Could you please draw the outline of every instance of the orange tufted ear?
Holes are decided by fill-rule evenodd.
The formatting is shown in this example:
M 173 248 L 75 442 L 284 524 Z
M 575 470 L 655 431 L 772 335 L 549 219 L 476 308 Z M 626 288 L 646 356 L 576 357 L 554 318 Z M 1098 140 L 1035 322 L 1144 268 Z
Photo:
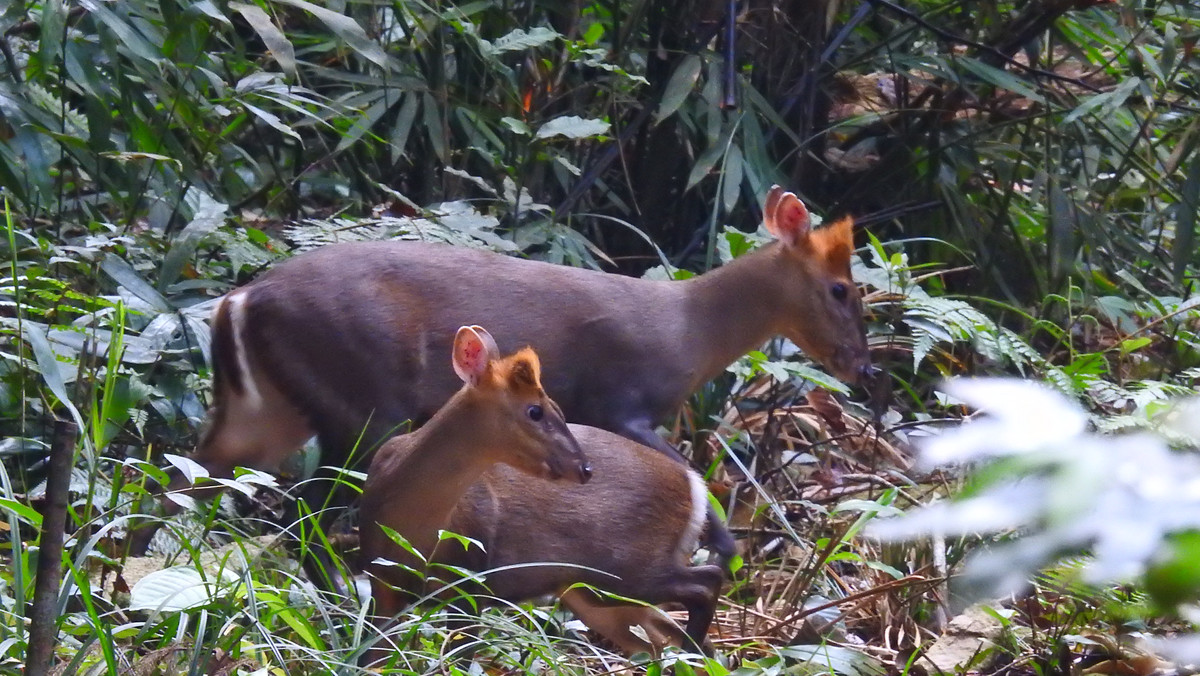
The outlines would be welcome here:
M 853 240 L 853 219 L 846 215 L 829 225 L 813 231 L 809 238 L 815 256 L 822 260 L 827 269 L 834 271 L 844 271 L 849 264 L 851 253 L 854 247 Z
M 508 387 L 515 389 L 541 389 L 540 376 L 540 361 L 535 352 L 530 347 L 526 347 L 495 365 L 496 378 L 506 383 Z

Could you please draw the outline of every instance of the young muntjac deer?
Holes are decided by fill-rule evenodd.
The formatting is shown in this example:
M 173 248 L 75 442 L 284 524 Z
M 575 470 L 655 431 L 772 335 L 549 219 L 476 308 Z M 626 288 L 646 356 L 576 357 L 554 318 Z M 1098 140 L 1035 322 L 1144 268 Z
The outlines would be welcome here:
M 214 403 L 209 426 L 194 457 L 214 476 L 229 476 L 237 465 L 270 471 L 314 434 L 318 435 L 325 465 L 344 466 L 355 448 L 367 453 L 406 422 L 423 423 L 456 391 L 458 381 L 438 364 L 438 356 L 449 351 L 457 326 L 479 322 L 498 332 L 505 350 L 528 344 L 541 355 L 547 392 L 559 402 L 567 420 L 608 430 L 679 459 L 675 449 L 654 431 L 655 425 L 677 411 L 689 394 L 771 336 L 785 335 L 840 378 L 856 383 L 871 373 L 858 290 L 851 279 L 852 223 L 847 219 L 814 231 L 802 201 L 775 185 L 767 196 L 763 223 L 777 240 L 697 278 L 680 282 L 650 281 L 437 244 L 394 241 L 332 245 L 289 259 L 250 284 L 228 294 L 218 306 L 213 319 Z M 732 540 L 709 542 L 722 557 L 732 554 Z M 718 520 L 710 513 L 710 533 L 719 535 Z
M 422 428 L 384 443 L 371 464 L 360 502 L 361 556 L 370 577 L 377 615 L 386 620 L 439 585 L 410 572 L 427 566 L 385 532 L 384 526 L 401 536 L 439 572 L 447 565 L 484 573 L 488 597 L 516 601 L 562 592 L 577 582 L 648 603 L 680 602 L 689 612 L 686 635 L 697 645 L 703 645 L 723 579 L 723 569 L 713 565 L 690 567 L 688 561 L 703 526 L 707 505 L 706 488 L 697 474 L 659 452 L 598 428 L 562 424 L 557 409 L 541 389 L 538 356 L 529 347 L 501 360 L 489 335 L 478 327 L 463 327 L 457 332 L 453 350 L 454 370 L 466 384 Z M 584 622 L 630 652 L 656 649 L 655 636 L 666 642 L 681 643 L 672 625 L 652 625 L 654 611 L 640 606 L 611 604 L 581 588 L 568 591 L 563 600 Z M 579 482 L 557 481 L 541 460 L 547 447 L 567 438 L 568 426 L 594 471 L 589 482 L 586 464 L 577 471 Z M 465 549 L 456 539 L 439 543 L 440 529 L 467 536 L 482 546 Z M 538 434 L 552 419 L 559 434 L 548 441 Z M 651 644 L 636 635 L 628 626 L 645 622 Z

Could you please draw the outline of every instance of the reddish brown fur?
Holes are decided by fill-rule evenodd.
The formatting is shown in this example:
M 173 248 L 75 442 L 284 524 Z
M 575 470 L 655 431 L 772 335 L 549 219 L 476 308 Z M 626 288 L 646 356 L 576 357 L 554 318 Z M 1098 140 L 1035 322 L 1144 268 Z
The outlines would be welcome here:
M 361 437 L 365 452 L 406 421 L 423 422 L 455 389 L 455 378 L 438 364 L 456 326 L 479 321 L 495 328 L 508 349 L 531 344 L 542 357 L 547 392 L 558 401 L 570 419 L 608 429 L 667 452 L 671 449 L 653 434 L 654 424 L 675 411 L 689 394 L 747 350 L 778 334 L 786 335 L 845 380 L 858 380 L 869 366 L 858 300 L 848 273 L 851 239 L 849 221 L 809 233 L 807 220 L 792 222 L 805 211 L 794 196 L 777 188 L 768 196 L 764 222 L 774 231 L 783 226 L 794 245 L 778 241 L 688 282 L 654 282 L 518 259 L 473 250 L 409 242 L 363 243 L 325 247 L 283 263 L 244 289 L 244 325 L 222 321 L 228 303 L 219 308 L 213 336 L 218 345 L 231 345 L 230 333 L 240 330 L 255 376 L 265 376 L 305 414 L 329 455 L 324 464 L 342 464 Z M 217 360 L 218 378 L 245 378 L 234 359 Z M 830 301 L 829 290 L 834 282 L 853 289 L 845 302 Z M 205 444 L 196 454 L 201 463 L 209 451 Z M 213 439 L 237 438 L 234 432 Z
M 212 319 L 212 357 L 214 365 L 214 389 L 218 390 L 225 386 L 229 387 L 231 392 L 241 395 L 244 391 L 241 370 L 236 363 L 236 348 L 233 330 L 231 329 L 230 306 L 225 303 L 220 303 L 215 310 Z
M 534 393 L 542 393 L 540 381 L 540 365 L 535 353 L 531 348 L 525 347 L 501 361 L 492 363 L 489 369 L 489 376 L 498 387 L 501 382 L 508 386 L 519 386 L 530 390 Z
M 235 416 L 248 402 L 227 389 L 217 388 L 213 427 L 195 454 L 201 464 L 229 463 L 269 469 L 313 433 L 321 439 L 323 465 L 341 465 L 363 456 L 409 421 L 419 426 L 453 394 L 459 383 L 441 361 L 458 326 L 479 322 L 491 327 L 505 340 L 504 350 L 530 344 L 541 357 L 543 383 L 570 420 L 606 429 L 678 458 L 673 448 L 655 432 L 655 425 L 678 410 L 688 395 L 745 353 L 776 335 L 786 336 L 839 377 L 857 382 L 870 371 L 859 297 L 849 274 L 849 225 L 810 232 L 804 207 L 795 196 L 777 187 L 767 196 L 764 222 L 780 239 L 706 274 L 684 282 L 656 282 L 508 257 L 476 250 L 413 242 L 370 242 L 325 247 L 287 261 L 225 299 L 214 322 L 214 343 L 228 346 L 236 335 L 245 347 L 246 373 L 237 359 L 217 358 L 218 380 L 256 384 L 270 396 L 263 409 Z M 260 418 L 290 422 L 274 441 L 266 436 Z M 311 482 L 308 500 L 323 504 L 327 482 Z M 229 321 L 229 303 L 241 302 L 241 323 Z M 729 554 L 732 542 L 724 542 L 717 550 Z
M 579 581 L 652 603 L 679 601 L 690 610 L 688 634 L 702 643 L 712 617 L 723 574 L 716 566 L 689 567 L 686 558 L 705 506 L 694 489 L 700 482 L 684 467 L 653 450 L 599 429 L 571 425 L 569 434 L 541 434 L 545 425 L 530 425 L 542 419 L 556 429 L 562 426 L 556 405 L 542 393 L 537 355 L 527 348 L 501 361 L 475 337 L 480 327 L 462 327 L 454 346 L 455 370 L 467 384 L 423 428 L 385 443 L 371 464 L 361 503 L 362 526 L 361 553 L 371 575 L 377 614 L 388 618 L 432 587 L 401 567 L 375 564 L 381 558 L 419 569 L 423 563 L 386 535 L 380 525 L 393 529 L 428 560 L 481 571 L 527 563 L 565 563 L 607 571 L 608 576 L 569 567 L 542 566 L 517 568 L 488 576 L 488 589 L 499 598 L 518 600 L 562 591 Z M 563 440 L 580 435 L 603 468 L 600 479 L 580 485 L 539 476 L 527 457 L 548 450 L 562 454 Z M 610 611 L 575 594 L 571 603 L 614 639 L 631 650 L 652 649 L 619 625 L 631 618 L 645 618 L 648 630 L 660 637 L 671 633 L 640 610 L 626 608 Z M 437 532 L 443 528 L 478 540 L 484 548 L 465 551 L 457 542 L 439 543 Z M 541 408 L 536 417 L 529 414 L 535 404 Z
M 494 349 L 478 339 L 487 334 L 477 327 L 461 327 L 453 349 L 456 371 L 466 383 L 421 430 L 393 439 L 372 463 L 361 504 L 365 524 L 386 523 L 405 535 L 419 552 L 432 553 L 436 540 L 436 529 L 446 522 L 459 496 L 477 475 L 497 462 L 506 462 L 530 474 L 550 474 L 548 478 L 558 480 L 567 475 L 583 482 L 591 476 L 584 456 L 555 406 L 535 378 L 531 383 L 527 377 L 537 372 L 537 355 L 527 349 L 500 360 Z M 364 527 L 363 550 L 367 561 L 374 560 L 390 541 L 374 528 Z M 395 559 L 414 564 L 402 550 Z
M 822 260 L 828 273 L 832 276 L 849 276 L 848 266 L 850 257 L 853 250 L 853 221 L 849 216 L 839 219 L 831 224 L 816 230 L 812 234 L 812 243 L 815 255 Z
M 426 585 L 392 566 L 369 566 L 379 613 L 390 615 L 449 581 L 441 564 L 481 571 L 524 564 L 555 562 L 598 569 L 611 575 L 570 567 L 537 566 L 519 567 L 487 575 L 487 596 L 514 601 L 558 593 L 579 582 L 654 604 L 674 601 L 684 603 L 690 611 L 687 636 L 701 644 L 708 630 L 723 574 L 716 566 L 691 567 L 679 555 L 682 536 L 688 532 L 694 506 L 686 469 L 660 453 L 603 430 L 571 424 L 570 429 L 593 465 L 595 475 L 585 486 L 531 477 L 502 464 L 485 471 L 465 492 L 446 523 L 435 526 L 479 541 L 483 547 L 466 550 L 455 540 L 443 541 L 431 555 L 442 581 Z M 400 437 L 381 448 L 369 472 L 362 503 L 362 551 L 364 560 L 386 559 L 414 565 L 407 553 L 373 526 L 376 522 L 394 528 L 412 542 L 425 542 L 429 539 L 397 526 L 399 520 L 415 511 L 427 511 L 427 503 L 414 504 L 409 482 L 416 481 L 400 459 L 419 453 Z M 654 650 L 666 643 L 681 644 L 687 637 L 666 625 L 653 610 L 617 605 L 612 607 L 575 597 L 568 606 L 582 610 L 585 623 L 629 652 Z M 629 622 L 645 624 L 653 640 L 649 645 L 627 629 Z

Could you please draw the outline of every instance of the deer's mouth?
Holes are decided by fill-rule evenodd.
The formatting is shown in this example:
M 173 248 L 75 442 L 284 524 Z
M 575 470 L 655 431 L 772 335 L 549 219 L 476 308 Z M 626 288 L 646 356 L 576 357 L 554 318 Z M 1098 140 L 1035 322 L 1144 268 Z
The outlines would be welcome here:
M 560 480 L 568 477 L 580 484 L 585 484 L 591 479 L 593 471 L 591 463 L 584 459 L 581 452 L 578 459 L 573 459 L 566 464 L 552 459 L 545 462 L 543 466 L 545 476 L 552 480 Z

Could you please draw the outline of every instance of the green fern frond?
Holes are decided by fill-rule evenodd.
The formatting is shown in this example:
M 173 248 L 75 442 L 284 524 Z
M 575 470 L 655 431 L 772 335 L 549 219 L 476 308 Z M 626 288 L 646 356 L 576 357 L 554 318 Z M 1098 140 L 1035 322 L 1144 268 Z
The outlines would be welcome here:
M 28 96 L 28 100 L 42 110 L 50 112 L 56 116 L 62 115 L 61 120 L 64 127 L 62 131 L 67 136 L 74 136 L 78 138 L 89 138 L 89 127 L 86 117 L 66 104 L 59 96 L 35 82 L 27 82 L 22 86 Z
M 297 253 L 328 244 L 343 242 L 387 240 L 391 239 L 441 242 L 462 246 L 508 252 L 516 251 L 517 247 L 514 243 L 497 235 L 494 230 L 499 226 L 498 218 L 480 212 L 464 201 L 439 204 L 423 217 L 403 217 L 385 216 L 373 219 L 355 220 L 341 218 L 325 219 L 310 219 L 285 229 L 284 234 L 294 245 Z

